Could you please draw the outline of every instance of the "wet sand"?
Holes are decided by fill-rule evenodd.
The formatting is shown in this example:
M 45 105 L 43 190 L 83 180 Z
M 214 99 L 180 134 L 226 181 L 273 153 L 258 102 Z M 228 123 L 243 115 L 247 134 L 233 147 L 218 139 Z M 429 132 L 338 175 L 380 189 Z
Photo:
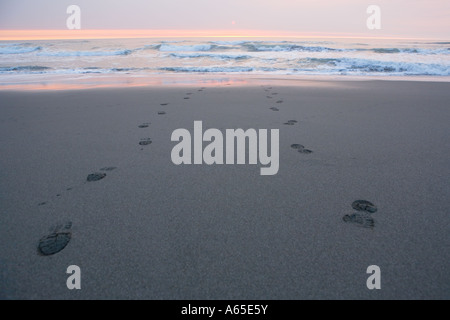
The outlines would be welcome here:
M 450 83 L 393 81 L 299 81 L 291 84 L 267 79 L 256 85 L 219 84 L 54 91 L 0 91 L 0 299 L 398 299 L 450 299 L 449 261 L 450 163 Z M 192 132 L 195 120 L 202 120 L 204 129 L 280 129 L 280 168 L 275 176 L 260 176 L 260 165 L 174 165 L 171 160 L 171 134 L 175 129 L 185 128 Z M 81 290 L 68 290 L 66 268 L 75 264 L 81 268 Z M 381 290 L 368 290 L 366 268 L 377 264 L 381 269 Z

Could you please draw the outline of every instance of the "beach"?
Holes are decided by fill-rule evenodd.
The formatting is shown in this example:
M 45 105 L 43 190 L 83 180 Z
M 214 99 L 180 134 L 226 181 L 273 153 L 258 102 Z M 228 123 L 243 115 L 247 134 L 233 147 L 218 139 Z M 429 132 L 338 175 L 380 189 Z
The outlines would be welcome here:
M 282 81 L 267 76 L 257 81 L 189 83 L 185 84 L 62 90 L 0 90 L 0 299 L 388 299 L 450 299 L 449 181 L 450 165 L 450 83 L 411 81 Z M 204 129 L 279 129 L 279 170 L 275 175 L 261 176 L 259 165 L 173 165 L 171 152 L 176 143 L 170 140 L 173 130 L 184 128 L 192 132 L 195 121 L 202 121 Z M 62 251 L 44 256 L 39 250 L 40 239 L 52 233 L 57 225 L 70 231 L 70 240 Z M 368 200 L 377 207 L 376 212 L 362 215 L 370 218 L 370 225 L 343 218 L 362 213 L 351 207 L 355 200 Z M 381 290 L 368 290 L 366 268 L 375 264 L 381 268 Z M 81 290 L 68 290 L 66 269 L 75 264 L 81 269 Z M 88 174 L 107 174 L 98 180 L 87 181 Z M 294 144 L 300 144 L 311 153 L 301 152 Z

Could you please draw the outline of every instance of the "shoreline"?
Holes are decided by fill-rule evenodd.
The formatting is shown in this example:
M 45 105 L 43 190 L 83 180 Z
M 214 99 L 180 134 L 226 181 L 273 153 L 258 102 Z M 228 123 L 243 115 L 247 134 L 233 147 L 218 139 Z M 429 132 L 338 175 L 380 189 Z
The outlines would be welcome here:
M 175 86 L 186 87 L 203 85 L 210 86 L 221 85 L 221 84 L 245 86 L 258 86 L 266 83 L 270 83 L 282 86 L 302 86 L 309 82 L 313 84 L 324 83 L 383 81 L 398 82 L 415 82 L 446 83 L 450 83 L 450 77 L 426 76 L 413 76 L 409 77 L 399 76 L 357 76 L 335 75 L 267 75 L 261 74 L 257 75 L 253 74 L 158 74 L 151 75 L 133 74 L 107 75 L 82 75 L 78 76 L 56 75 L 45 75 L 38 74 L 34 75 L 27 75 L 25 81 L 23 75 L 9 75 L 3 76 L 0 80 L 0 91 L 25 91 L 54 90 L 58 91 L 71 90 L 96 89 L 103 88 L 146 87 L 153 86 L 158 87 Z

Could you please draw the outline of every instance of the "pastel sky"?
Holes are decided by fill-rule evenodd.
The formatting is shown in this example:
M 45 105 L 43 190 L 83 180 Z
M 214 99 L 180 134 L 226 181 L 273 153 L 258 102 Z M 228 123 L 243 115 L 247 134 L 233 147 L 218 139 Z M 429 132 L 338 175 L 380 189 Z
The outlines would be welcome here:
M 81 7 L 81 17 L 82 29 L 161 29 L 184 30 L 253 30 L 302 34 L 316 33 L 329 35 L 382 36 L 421 38 L 450 39 L 450 0 L 0 0 L 0 29 L 65 29 L 67 16 L 66 8 L 73 3 Z M 366 8 L 373 4 L 381 6 L 382 30 L 368 30 L 366 26 L 367 15 Z

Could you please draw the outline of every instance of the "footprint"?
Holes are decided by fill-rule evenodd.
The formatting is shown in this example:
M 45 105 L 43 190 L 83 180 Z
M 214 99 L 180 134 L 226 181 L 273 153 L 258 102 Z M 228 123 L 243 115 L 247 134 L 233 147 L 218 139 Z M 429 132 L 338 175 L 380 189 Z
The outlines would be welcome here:
M 354 213 L 350 215 L 346 215 L 343 217 L 343 221 L 347 223 L 351 223 L 357 226 L 365 228 L 373 229 L 375 225 L 375 221 L 374 220 L 371 216 L 367 214 L 358 213 Z
M 352 203 L 352 208 L 358 211 L 362 211 L 370 213 L 374 213 L 377 212 L 377 207 L 372 203 L 368 201 L 364 200 L 357 200 Z
M 96 172 L 96 173 L 89 174 L 87 177 L 87 181 L 90 182 L 98 181 L 106 177 L 106 174 L 104 173 L 100 173 Z
M 274 111 L 279 111 L 279 109 L 275 107 L 270 107 L 272 108 L 268 108 Z
M 295 120 L 289 120 L 285 123 L 283 124 L 287 125 L 294 125 L 298 122 Z
M 99 170 L 101 171 L 112 171 L 118 168 L 116 167 L 104 167 Z
M 283 103 L 283 100 L 279 100 L 277 101 L 275 102 L 277 103 Z
M 188 97 L 184 97 L 184 99 L 191 99 Z
M 371 217 L 370 213 L 374 213 L 377 211 L 377 207 L 372 203 L 366 200 L 356 200 L 351 205 L 353 209 L 359 211 L 350 215 L 345 215 L 343 218 L 344 222 L 349 222 L 361 227 L 373 229 L 375 225 L 375 220 Z
M 167 113 L 163 111 L 158 111 L 158 115 L 163 115 Z
M 140 128 L 148 128 L 150 124 L 151 123 L 144 123 L 138 126 Z
M 141 139 L 141 142 L 140 140 L 139 145 L 144 146 L 149 145 L 153 142 L 152 141 L 150 138 L 144 138 L 146 139 Z
M 293 144 L 292 143 L 291 148 L 298 150 L 303 150 L 304 148 L 304 146 L 300 144 Z
M 55 254 L 59 252 L 65 248 L 70 241 L 72 236 L 71 231 L 72 223 L 69 221 L 63 225 L 59 225 L 53 228 L 50 234 L 40 239 L 38 245 L 38 252 L 40 255 L 47 256 Z
M 314 151 L 308 150 L 310 149 L 305 149 L 305 147 L 303 145 L 299 144 L 292 144 L 291 147 L 292 148 L 298 151 L 299 153 L 308 154 L 312 153 Z
M 106 177 L 106 173 L 99 172 L 95 172 L 90 174 L 89 174 L 86 179 L 87 182 L 93 182 L 98 181 Z M 116 167 L 111 166 L 107 167 L 104 167 L 98 170 L 101 171 L 112 171 L 118 168 Z M 38 206 L 42 206 L 47 204 L 50 201 L 46 201 L 38 203 Z M 74 187 L 68 187 L 64 190 L 66 191 L 70 191 L 74 189 Z M 57 199 L 58 198 L 62 197 L 63 193 L 60 193 L 56 194 Z
M 162 103 L 159 105 L 163 106 L 167 106 L 169 104 L 167 103 Z
M 272 97 L 270 96 L 266 96 L 267 98 L 272 99 Z

